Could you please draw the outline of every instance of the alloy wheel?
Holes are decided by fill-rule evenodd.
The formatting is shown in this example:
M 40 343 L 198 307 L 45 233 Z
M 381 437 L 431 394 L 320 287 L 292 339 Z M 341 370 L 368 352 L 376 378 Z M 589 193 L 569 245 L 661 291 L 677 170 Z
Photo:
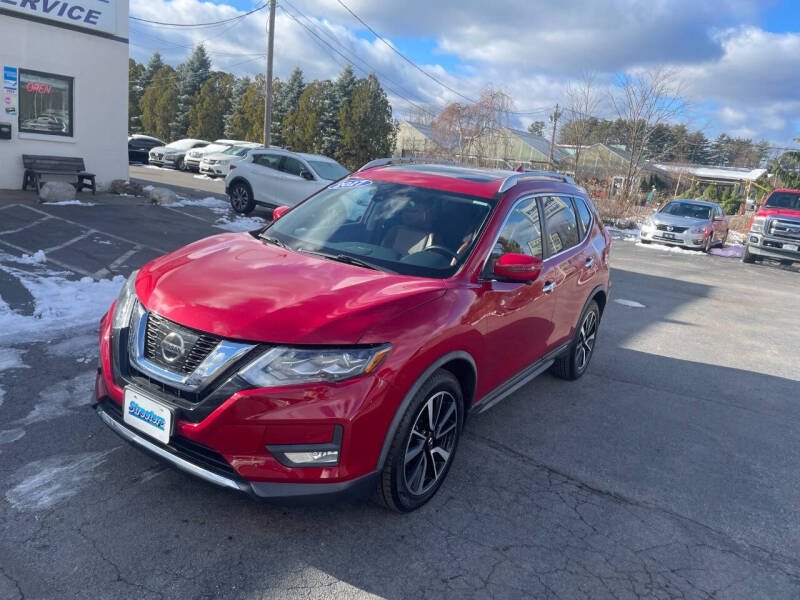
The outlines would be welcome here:
M 596 338 L 598 321 L 596 311 L 590 310 L 586 315 L 581 325 L 575 351 L 575 368 L 580 374 L 586 367 L 591 357 Z
M 406 446 L 403 468 L 406 487 L 411 494 L 418 496 L 425 494 L 435 485 L 445 471 L 454 450 L 457 436 L 458 418 L 458 402 L 452 394 L 446 391 L 439 391 L 431 396 L 422 406 L 417 415 Z
M 243 212 L 247 210 L 249 203 L 249 194 L 246 188 L 242 184 L 237 184 L 231 192 L 231 201 L 234 208 L 238 211 Z

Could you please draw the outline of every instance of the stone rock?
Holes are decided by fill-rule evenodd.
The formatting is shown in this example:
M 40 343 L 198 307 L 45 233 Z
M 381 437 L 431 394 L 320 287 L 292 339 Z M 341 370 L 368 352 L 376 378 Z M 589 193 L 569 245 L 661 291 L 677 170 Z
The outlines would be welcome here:
M 141 185 L 137 183 L 119 179 L 115 179 L 109 184 L 108 189 L 109 193 L 125 196 L 143 196 L 143 189 Z
M 39 193 L 39 198 L 41 202 L 57 202 L 74 200 L 76 196 L 76 191 L 74 186 L 68 182 L 60 181 L 48 181 L 43 184 Z
M 146 191 L 147 197 L 152 204 L 165 205 L 172 204 L 178 200 L 176 193 L 169 188 L 152 187 Z

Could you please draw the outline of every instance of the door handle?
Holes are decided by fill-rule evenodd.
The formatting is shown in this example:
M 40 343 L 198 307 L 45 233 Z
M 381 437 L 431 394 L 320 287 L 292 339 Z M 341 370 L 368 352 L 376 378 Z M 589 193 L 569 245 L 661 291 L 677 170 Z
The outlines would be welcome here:
M 548 293 L 552 292 L 556 285 L 555 281 L 551 281 L 546 283 L 545 283 L 542 288 L 542 292 L 544 293 Z
M 586 259 L 585 263 L 585 267 L 588 268 L 592 267 L 593 266 L 595 262 L 595 258 L 594 257 L 590 257 Z

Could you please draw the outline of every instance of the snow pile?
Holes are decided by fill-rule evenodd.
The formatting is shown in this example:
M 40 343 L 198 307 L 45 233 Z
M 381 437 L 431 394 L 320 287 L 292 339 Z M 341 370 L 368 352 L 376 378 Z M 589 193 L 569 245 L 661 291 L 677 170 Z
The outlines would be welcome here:
M 613 240 L 633 241 L 635 242 L 639 240 L 640 236 L 640 232 L 639 228 L 627 229 L 621 229 L 611 226 L 606 226 L 606 229 L 610 234 Z
M 216 221 L 215 226 L 224 230 L 237 232 L 242 231 L 250 231 L 264 226 L 265 220 L 261 218 L 235 215 L 231 218 L 231 211 L 230 204 L 226 201 L 213 197 L 208 197 L 201 199 L 191 199 L 180 197 L 180 200 L 170 205 L 172 207 L 189 207 L 194 206 L 206 208 L 221 216 Z
M 715 248 L 711 249 L 710 253 L 716 256 L 720 256 L 728 258 L 741 258 L 743 253 L 743 245 L 728 245 L 721 248 Z
M 620 298 L 614 298 L 614 302 L 627 307 L 634 308 L 646 308 L 645 305 L 633 300 L 624 299 Z
M 38 250 L 32 255 L 27 254 L 23 253 L 22 257 L 8 257 L 11 261 L 23 264 L 41 264 L 46 262 L 46 256 L 43 250 Z
M 15 312 L 4 302 L 0 301 L 0 344 L 5 340 L 18 341 L 23 338 L 27 341 L 51 340 L 59 330 L 67 330 L 75 327 L 89 324 L 94 325 L 107 310 L 118 294 L 125 280 L 120 274 L 113 278 L 96 281 L 89 277 L 85 277 L 77 281 L 67 279 L 64 272 L 49 272 L 29 273 L 3 265 L 2 269 L 18 279 L 34 298 L 35 306 L 33 316 L 21 315 Z M 0 260 L 6 259 L 6 255 L 0 254 Z
M 735 231 L 729 231 L 728 235 L 728 239 L 731 243 L 736 244 L 743 244 L 746 238 L 746 234 Z
M 6 370 L 16 368 L 27 368 L 28 366 L 22 360 L 22 355 L 24 351 L 16 348 L 8 347 L 0 347 L 0 372 Z

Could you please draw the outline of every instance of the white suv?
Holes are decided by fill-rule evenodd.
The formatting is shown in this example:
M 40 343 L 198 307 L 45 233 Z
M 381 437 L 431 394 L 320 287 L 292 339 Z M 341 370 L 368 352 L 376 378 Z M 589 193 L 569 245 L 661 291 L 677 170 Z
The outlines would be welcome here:
M 264 147 L 260 144 L 254 143 L 248 143 L 231 146 L 220 152 L 206 153 L 202 156 L 199 167 L 199 172 L 213 178 L 220 177 L 225 177 L 228 173 L 230 163 L 244 158 L 248 152 L 255 148 L 259 148 Z
M 189 151 L 184 160 L 184 166 L 186 170 L 199 171 L 200 163 L 204 156 L 221 152 L 235 145 L 243 144 L 247 144 L 248 142 L 236 140 L 219 139 L 204 147 Z
M 319 155 L 292 152 L 284 149 L 270 148 L 251 150 L 242 161 L 232 162 L 226 180 L 226 190 L 233 208 L 238 212 L 244 214 L 250 213 L 257 204 L 275 207 L 284 205 L 293 206 L 312 194 L 350 173 L 347 169 L 332 159 Z

